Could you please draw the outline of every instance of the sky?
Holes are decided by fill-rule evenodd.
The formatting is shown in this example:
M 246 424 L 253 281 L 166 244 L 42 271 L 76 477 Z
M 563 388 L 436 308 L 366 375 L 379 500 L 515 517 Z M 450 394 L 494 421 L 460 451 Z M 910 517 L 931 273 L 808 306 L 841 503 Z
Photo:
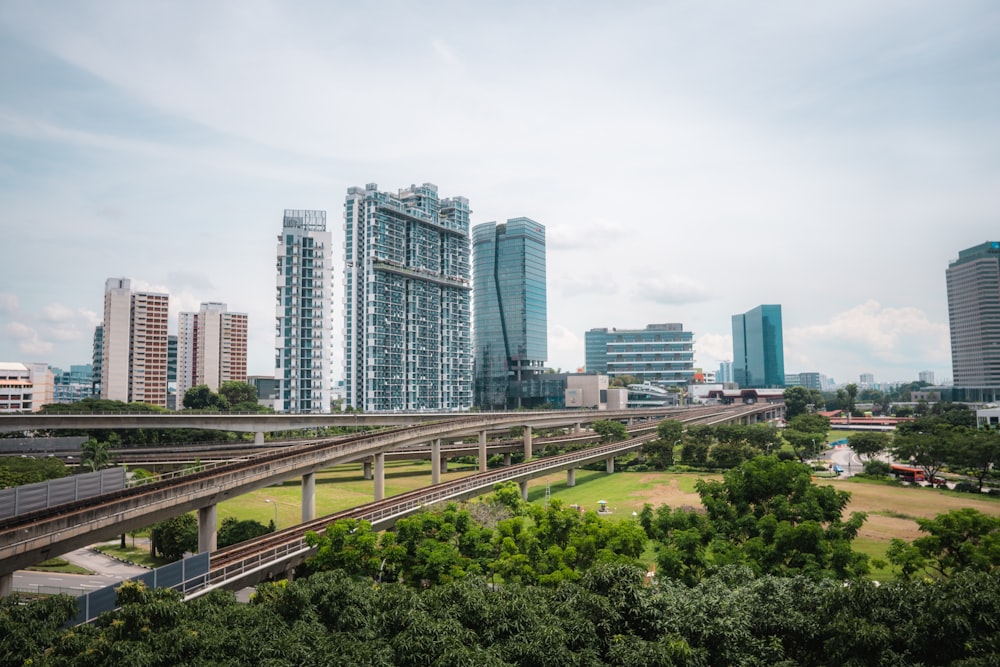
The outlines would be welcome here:
M 939 383 L 952 377 L 944 271 L 960 250 L 1000 236 L 1000 5 L 991 1 L 686 2 L 660 1 L 474 2 L 58 1 L 4 0 L 0 13 L 0 361 L 90 364 L 93 328 L 101 319 L 105 279 L 128 276 L 136 288 L 169 292 L 173 333 L 178 313 L 212 300 L 249 315 L 249 374 L 273 373 L 275 256 L 284 209 L 326 209 L 336 248 L 335 368 L 342 356 L 342 214 L 347 188 L 373 182 L 388 192 L 431 181 L 443 197 L 468 197 L 474 224 L 529 216 L 547 229 L 549 366 L 567 371 L 584 366 L 584 332 L 594 327 L 642 328 L 651 323 L 678 322 L 695 335 L 695 366 L 712 371 L 732 356 L 731 316 L 762 304 L 782 304 L 786 373 L 819 371 L 844 384 L 872 372 L 877 382 L 910 381 L 930 369 Z

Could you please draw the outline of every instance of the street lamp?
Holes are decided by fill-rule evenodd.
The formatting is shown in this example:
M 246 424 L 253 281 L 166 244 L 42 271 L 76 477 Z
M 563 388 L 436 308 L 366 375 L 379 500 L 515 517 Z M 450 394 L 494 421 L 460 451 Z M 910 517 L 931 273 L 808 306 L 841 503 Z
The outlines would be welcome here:
M 274 525 L 274 530 L 277 531 L 278 527 L 278 507 L 276 501 L 269 499 L 264 499 L 264 503 L 269 503 L 273 505 L 274 513 L 274 517 L 273 521 Z

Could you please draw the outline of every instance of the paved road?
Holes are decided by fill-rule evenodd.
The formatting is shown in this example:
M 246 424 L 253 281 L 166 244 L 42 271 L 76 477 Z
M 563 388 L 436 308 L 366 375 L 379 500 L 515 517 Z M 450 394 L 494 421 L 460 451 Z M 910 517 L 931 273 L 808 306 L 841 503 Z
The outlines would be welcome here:
M 858 473 L 863 472 L 863 463 L 857 455 L 848 446 L 843 445 L 828 449 L 824 455 L 825 459 L 833 464 L 839 465 L 844 471 L 839 477 L 849 477 Z
M 14 590 L 30 592 L 65 592 L 71 594 L 76 594 L 101 588 L 148 571 L 146 568 L 124 563 L 87 547 L 60 556 L 73 564 L 86 568 L 95 574 L 90 575 L 68 574 L 22 570 L 14 573 L 13 578 Z

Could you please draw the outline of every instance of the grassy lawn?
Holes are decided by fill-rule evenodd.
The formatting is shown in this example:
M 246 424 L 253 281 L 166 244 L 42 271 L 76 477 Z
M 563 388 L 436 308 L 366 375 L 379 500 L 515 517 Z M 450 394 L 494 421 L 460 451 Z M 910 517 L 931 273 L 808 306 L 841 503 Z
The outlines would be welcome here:
M 130 545 L 123 549 L 117 544 L 102 544 L 94 547 L 100 552 L 140 566 L 151 568 L 155 568 L 172 562 L 162 558 L 154 558 L 150 555 L 148 546 L 132 546 Z

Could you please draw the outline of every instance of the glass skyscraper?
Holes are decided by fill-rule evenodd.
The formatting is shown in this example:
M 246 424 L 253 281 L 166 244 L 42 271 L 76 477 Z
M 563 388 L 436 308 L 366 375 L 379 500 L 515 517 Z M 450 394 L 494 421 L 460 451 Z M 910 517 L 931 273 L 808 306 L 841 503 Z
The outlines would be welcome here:
M 547 357 L 547 313 L 545 228 L 529 218 L 519 217 L 500 224 L 491 222 L 478 225 L 472 230 L 475 358 L 475 405 L 484 409 L 531 407 L 547 401 L 540 381 Z
M 956 400 L 977 401 L 995 401 L 1000 399 L 1000 242 L 993 241 L 960 251 L 958 259 L 950 263 L 946 273 L 951 349 Z
M 437 187 L 429 183 L 392 193 L 380 192 L 373 182 L 364 188 L 349 188 L 345 204 L 344 319 L 344 350 L 345 405 L 368 412 L 436 410 L 468 410 L 472 405 L 471 299 L 470 271 L 469 202 L 463 197 L 439 199 Z
M 759 306 L 743 314 L 732 315 L 734 381 L 742 388 L 783 388 L 785 384 L 781 305 L 772 304 Z
M 277 412 L 300 413 L 327 413 L 331 411 L 332 385 L 332 235 L 326 228 L 326 212 L 319 210 L 284 210 L 282 233 L 277 238 L 276 343 L 275 376 L 279 386 L 274 408 Z

